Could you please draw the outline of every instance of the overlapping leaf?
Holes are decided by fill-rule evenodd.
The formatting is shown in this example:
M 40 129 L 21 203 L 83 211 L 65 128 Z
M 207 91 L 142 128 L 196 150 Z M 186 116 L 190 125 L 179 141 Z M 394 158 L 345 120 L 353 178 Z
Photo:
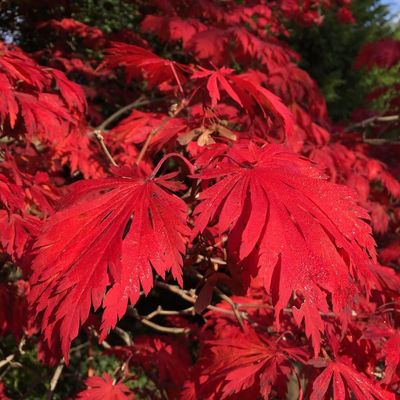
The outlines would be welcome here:
M 34 137 L 54 141 L 59 141 L 70 132 L 72 128 L 82 122 L 82 118 L 86 108 L 86 102 L 81 88 L 76 83 L 72 82 L 60 71 L 44 68 L 40 66 L 20 50 L 13 48 L 9 49 L 0 42 L 1 55 L 0 53 L 0 88 L 2 92 L 2 98 L 0 102 L 0 121 L 3 127 L 1 134 L 6 135 L 26 133 L 30 140 Z M 53 81 L 60 93 L 52 87 Z
M 108 373 L 104 373 L 102 377 L 97 376 L 89 377 L 85 382 L 87 389 L 79 393 L 77 397 L 78 400 L 134 400 L 134 394 L 121 382 L 114 383 L 112 377 Z
M 240 166 L 228 161 L 220 163 L 218 167 L 209 167 L 198 174 L 198 178 L 208 180 L 217 178 L 219 181 L 200 193 L 200 203 L 195 210 L 195 232 L 203 232 L 210 223 L 215 222 L 220 233 L 228 231 L 228 249 L 233 260 L 237 260 L 245 278 L 255 271 L 263 277 L 266 289 L 276 294 L 276 313 L 278 317 L 280 312 L 289 302 L 294 292 L 303 299 L 301 309 L 293 308 L 294 316 L 299 324 L 304 318 L 307 337 L 311 335 L 315 353 L 319 352 L 320 336 L 323 326 L 320 312 L 329 312 L 327 297 L 329 293 L 334 311 L 339 314 L 349 310 L 351 302 L 358 290 L 354 280 L 361 282 L 365 286 L 377 284 L 369 268 L 369 264 L 375 261 L 375 250 L 370 228 L 362 219 L 369 219 L 366 211 L 356 205 L 352 191 L 346 187 L 328 183 L 310 161 L 293 153 L 278 145 L 269 145 L 263 149 L 234 146 L 228 153 L 228 160 L 234 159 Z
M 212 108 L 220 101 L 221 97 L 220 89 L 224 90 L 228 95 L 233 100 L 250 114 L 255 114 L 260 111 L 265 117 L 270 116 L 278 121 L 284 128 L 286 136 L 290 136 L 293 129 L 293 116 L 290 111 L 277 96 L 265 88 L 252 82 L 245 77 L 238 76 L 232 74 L 233 70 L 224 67 L 214 71 L 203 68 L 192 75 L 192 79 L 207 79 L 206 85 L 211 101 Z
M 165 59 L 156 55 L 150 51 L 138 46 L 115 42 L 107 51 L 108 53 L 105 59 L 105 65 L 111 68 L 115 68 L 120 66 L 124 66 L 126 70 L 129 81 L 140 73 L 143 73 L 150 86 L 159 85 L 165 82 L 174 81 L 182 91 L 182 84 L 185 80 L 185 76 L 183 72 L 187 73 L 190 69 L 184 65 L 170 60 Z
M 311 395 L 309 400 L 322 400 L 331 398 L 329 388 L 332 384 L 333 392 L 333 400 L 340 400 L 354 398 L 349 394 L 351 393 L 356 400 L 395 400 L 395 395 L 381 388 L 374 382 L 356 370 L 351 365 L 347 359 L 333 361 L 329 361 L 325 369 L 314 382 Z
M 394 66 L 400 62 L 400 41 L 391 38 L 387 38 L 378 41 L 365 44 L 361 47 L 355 63 L 355 68 L 363 68 L 372 69 L 373 67 L 386 68 L 390 68 Z
M 186 238 L 189 233 L 186 223 L 186 205 L 182 200 L 166 191 L 180 186 L 168 180 L 168 176 L 155 179 L 141 179 L 127 175 L 122 169 L 117 177 L 81 182 L 74 185 L 71 193 L 60 204 L 59 211 L 49 218 L 35 245 L 36 257 L 33 264 L 31 303 L 50 348 L 57 348 L 57 341 L 61 340 L 62 352 L 67 360 L 71 341 L 77 336 L 80 326 L 88 317 L 91 306 L 96 310 L 102 303 L 105 310 L 102 324 L 103 338 L 125 312 L 129 300 L 134 305 L 140 296 L 140 286 L 147 295 L 153 286 L 152 268 L 163 277 L 168 270 L 182 284 L 181 269 Z M 108 285 L 110 289 L 105 295 Z
M 220 339 L 206 341 L 201 349 L 200 360 L 193 372 L 195 386 L 187 385 L 181 398 L 188 398 L 195 399 L 200 398 L 210 400 L 215 398 L 222 399 L 248 399 L 259 398 L 266 399 L 270 398 L 272 387 L 283 397 L 286 390 L 286 384 L 292 371 L 290 360 L 304 362 L 306 353 L 303 349 L 283 346 L 254 331 L 250 326 L 246 325 L 243 332 L 236 326 L 229 325 L 225 328 L 224 337 Z

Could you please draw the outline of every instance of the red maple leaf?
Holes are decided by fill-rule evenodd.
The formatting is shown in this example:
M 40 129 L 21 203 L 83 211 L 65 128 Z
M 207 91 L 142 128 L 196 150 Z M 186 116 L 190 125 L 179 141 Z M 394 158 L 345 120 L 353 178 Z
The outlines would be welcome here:
M 39 220 L 26 212 L 26 207 L 24 199 L 24 193 L 20 186 L 12 183 L 4 175 L 0 174 L 0 208 L 0 229 L 2 233 L 0 237 L 0 249 L 10 255 L 13 260 L 17 260 L 22 256 L 28 242 L 38 233 L 39 227 Z M 6 166 L 7 161 L 3 160 L 3 162 Z
M 245 325 L 243 333 L 236 325 L 226 325 L 223 339 L 205 341 L 201 351 L 201 357 L 193 372 L 195 382 L 197 381 L 199 385 L 191 394 L 192 398 L 213 399 L 251 399 L 259 398 L 268 399 L 273 386 L 281 395 L 285 394 L 287 381 L 292 371 L 290 360 L 304 362 L 307 354 L 303 349 L 290 347 L 282 345 L 253 330 L 249 325 Z M 186 390 L 186 395 L 192 390 L 187 385 Z
M 47 27 L 49 27 L 68 38 L 67 34 L 68 35 L 72 35 L 78 37 L 82 39 L 85 46 L 96 49 L 101 48 L 105 41 L 104 35 L 102 31 L 97 27 L 90 26 L 83 23 L 70 18 L 64 18 L 60 20 L 52 19 L 38 24 L 38 28 L 41 29 Z
M 399 351 L 400 345 L 400 334 L 396 326 L 394 320 L 392 323 L 389 319 L 381 317 L 371 321 L 367 328 L 363 334 L 365 337 L 373 341 L 376 346 L 380 349 L 379 358 L 384 358 L 386 368 L 384 377 L 382 382 L 389 386 L 393 379 L 397 382 L 399 378 L 398 370 L 400 373 L 400 355 Z M 400 278 L 396 275 L 392 275 L 396 280 L 393 288 L 396 292 L 400 286 Z M 391 268 L 387 270 L 394 272 Z
M 184 73 L 187 73 L 191 70 L 186 66 L 177 62 L 165 59 L 156 55 L 150 51 L 135 45 L 130 45 L 123 43 L 114 42 L 111 47 L 107 50 L 107 55 L 105 59 L 105 65 L 110 68 L 114 68 L 124 66 L 127 73 L 127 79 L 130 80 L 135 77 L 140 73 L 144 74 L 149 86 L 155 86 L 171 80 L 176 82 L 180 90 L 183 91 L 182 84 L 186 79 Z
M 82 400 L 133 400 L 135 396 L 130 391 L 122 382 L 118 382 L 114 383 L 112 378 L 109 374 L 105 372 L 102 377 L 95 376 L 87 378 L 85 382 L 87 389 L 83 391 L 78 394 L 77 399 Z
M 71 127 L 81 121 L 86 105 L 82 89 L 75 83 L 71 81 L 60 71 L 42 68 L 20 50 L 15 48 L 11 50 L 0 44 L 2 51 L 0 55 L 0 87 L 4 95 L 0 101 L 0 119 L 3 124 L 8 118 L 9 128 L 6 124 L 5 134 L 9 129 L 13 130 L 19 128 L 19 120 L 24 122 L 26 132 L 32 139 L 34 135 L 44 139 L 59 140 L 70 131 Z M 59 90 L 61 95 L 54 93 L 52 86 L 53 81 Z
M 333 400 L 342 400 L 354 398 L 350 395 L 352 394 L 356 400 L 395 400 L 395 393 L 390 393 L 380 387 L 374 382 L 356 370 L 351 364 L 347 358 L 342 357 L 337 360 L 328 362 L 325 369 L 315 380 L 312 387 L 312 392 L 310 396 L 310 400 L 316 400 L 331 399 L 328 389 L 332 380 L 333 390 Z
M 14 128 L 19 108 L 14 95 L 11 84 L 9 80 L 5 74 L 0 73 L 0 89 L 2 93 L 0 100 L 0 116 L 2 125 L 8 116 L 9 119 L 10 127 Z
M 265 88 L 256 84 L 245 76 L 241 76 L 233 75 L 233 70 L 225 67 L 215 70 L 210 70 L 200 67 L 200 71 L 195 72 L 192 76 L 193 79 L 207 79 L 206 87 L 210 97 L 212 107 L 215 107 L 221 98 L 220 89 L 223 89 L 237 104 L 243 108 L 250 114 L 256 114 L 260 109 L 265 117 L 269 115 L 278 120 L 280 124 L 284 127 L 286 135 L 290 136 L 293 129 L 293 115 L 277 96 Z
M 206 60 L 220 66 L 224 64 L 224 62 L 229 55 L 228 49 L 229 37 L 223 29 L 213 28 L 202 30 L 195 34 L 187 44 L 186 49 L 192 52 L 198 60 Z
M 21 215 L 19 214 L 10 212 L 6 210 L 0 210 L 0 228 L 2 233 L 0 240 L 0 248 L 10 255 L 14 261 L 23 256 L 23 253 L 26 248 L 27 244 L 39 230 L 39 220 L 28 214 Z
M 60 140 L 69 131 L 70 125 L 74 120 L 68 112 L 58 95 L 47 93 L 40 93 L 36 96 L 31 94 L 19 92 L 15 92 L 16 97 L 20 106 L 20 112 L 25 124 L 27 133 L 31 136 L 38 135 L 52 141 Z
M 150 146 L 154 146 L 158 149 L 183 132 L 187 129 L 187 124 L 185 120 L 180 118 L 167 118 L 164 114 L 152 113 L 146 113 L 136 110 L 134 110 L 128 117 L 124 119 L 115 127 L 109 133 L 114 136 L 119 143 L 143 143 L 153 130 L 157 130 L 157 134 L 153 136 L 149 144 Z
M 16 282 L 0 283 L 0 335 L 5 335 L 9 332 L 11 332 L 16 340 L 20 340 L 23 334 L 28 334 L 31 327 L 29 318 L 27 318 L 26 313 L 27 306 L 28 306 L 26 297 L 29 291 L 29 284 L 23 280 L 17 280 Z
M 63 73 L 59 71 L 54 69 L 50 69 L 49 72 L 53 77 L 58 88 L 65 102 L 70 110 L 76 109 L 79 113 L 84 114 L 87 105 L 83 90 L 79 85 L 74 82 L 70 81 Z
M 388 38 L 377 41 L 365 44 L 361 48 L 357 56 L 355 63 L 355 68 L 360 68 L 364 67 L 368 69 L 372 69 L 373 67 L 386 68 L 390 68 L 394 66 L 400 62 L 400 41 L 398 40 Z
M 10 398 L 6 395 L 5 391 L 5 387 L 3 382 L 0 382 L 0 400 L 10 400 Z
M 33 274 L 31 278 L 32 288 L 30 300 L 50 348 L 57 348 L 56 341 L 61 340 L 63 354 L 67 361 L 70 342 L 77 336 L 80 325 L 88 318 L 91 305 L 96 310 L 102 303 L 105 309 L 102 327 L 102 337 L 106 336 L 107 330 L 115 326 L 117 319 L 124 315 L 129 300 L 133 305 L 138 300 L 141 286 L 147 295 L 153 286 L 152 268 L 163 277 L 170 269 L 173 276 L 182 285 L 181 267 L 186 238 L 190 233 L 186 223 L 187 208 L 184 201 L 166 190 L 174 190 L 179 186 L 169 180 L 171 176 L 152 179 L 141 179 L 128 174 L 126 170 L 120 169 L 116 177 L 79 182 L 74 185 L 71 192 L 60 204 L 57 212 L 48 219 L 34 249 L 37 254 L 32 266 Z M 107 286 L 112 287 L 105 296 Z
M 383 346 L 382 351 L 383 356 L 384 354 L 386 368 L 385 372 L 385 376 L 383 380 L 384 383 L 389 384 L 391 381 L 397 370 L 400 365 L 400 351 L 399 353 L 400 345 L 400 335 L 397 331 L 388 339 Z
M 183 19 L 176 16 L 166 16 L 146 15 L 144 19 L 140 25 L 141 31 L 154 33 L 161 41 L 172 41 L 176 42 L 182 40 L 183 47 L 186 47 L 190 39 L 197 33 L 207 29 L 206 25 L 205 25 L 196 19 L 187 18 Z
M 191 358 L 183 338 L 177 338 L 165 336 L 160 336 L 156 337 L 150 336 L 136 336 L 132 346 L 116 346 L 111 349 L 110 353 L 127 362 L 135 368 L 139 367 L 151 376 L 159 388 L 167 391 L 169 398 L 176 398 L 184 382 L 188 377 L 191 365 Z
M 315 354 L 319 352 L 320 334 L 324 326 L 319 312 L 328 312 L 327 293 L 330 293 L 334 311 L 338 313 L 349 312 L 350 302 L 357 290 L 353 277 L 365 285 L 379 285 L 368 265 L 375 261 L 375 246 L 370 227 L 361 219 L 368 219 L 367 212 L 355 204 L 354 195 L 347 187 L 333 184 L 325 180 L 323 175 L 307 159 L 290 152 L 284 146 L 270 145 L 262 149 L 252 146 L 234 146 L 226 154 L 229 161 L 219 162 L 218 167 L 209 167 L 201 171 L 196 177 L 207 180 L 219 178 L 218 182 L 200 193 L 200 203 L 195 210 L 195 233 L 204 231 L 209 223 L 214 221 L 220 233 L 228 231 L 228 249 L 231 257 L 239 263 L 244 278 L 248 279 L 251 273 L 256 273 L 263 277 L 266 289 L 276 295 L 276 316 L 285 307 L 295 292 L 304 299 L 300 309 L 293 308 L 294 317 L 299 324 L 304 317 L 307 336 L 312 336 Z M 232 158 L 240 165 L 231 163 Z
M 0 43 L 0 48 L 1 52 L 0 57 L 0 70 L 4 71 L 12 80 L 23 82 L 41 91 L 49 82 L 49 78 L 44 70 L 41 68 L 31 59 L 19 49 L 13 46 L 10 50 L 4 43 Z
M 400 239 L 399 239 L 391 241 L 386 247 L 385 247 L 381 250 L 380 255 L 384 263 L 396 262 L 400 264 Z

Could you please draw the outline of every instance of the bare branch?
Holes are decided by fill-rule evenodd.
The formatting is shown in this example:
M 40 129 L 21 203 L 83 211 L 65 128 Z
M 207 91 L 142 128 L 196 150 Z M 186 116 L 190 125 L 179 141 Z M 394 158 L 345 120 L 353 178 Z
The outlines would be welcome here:
M 103 132 L 107 126 L 124 114 L 124 113 L 142 105 L 149 104 L 150 102 L 146 100 L 145 101 L 145 96 L 140 96 L 138 99 L 131 103 L 125 106 L 118 110 L 107 118 L 101 124 L 94 128 L 92 132 L 88 135 L 90 136 L 95 135 L 95 131 Z
M 171 285 L 164 282 L 156 281 L 155 286 L 162 288 L 171 292 L 177 295 L 183 299 L 195 305 L 197 299 L 196 295 L 189 292 L 174 285 Z M 224 308 L 212 305 L 208 305 L 206 308 L 209 310 L 220 312 L 220 313 L 230 315 L 234 315 L 234 311 L 225 309 Z M 241 318 L 247 319 L 247 315 L 245 313 L 241 313 Z
M 100 146 L 110 162 L 113 166 L 118 166 L 118 165 L 113 158 L 104 141 L 104 139 L 101 133 L 101 131 L 96 129 L 93 132 L 94 135 L 98 141 L 100 145 Z
M 60 378 L 65 365 L 64 362 L 65 361 L 61 361 L 56 368 L 53 375 L 51 380 L 49 389 L 47 393 L 47 400 L 51 400 L 53 397 L 54 392 Z
M 89 133 L 89 137 L 95 136 L 100 145 L 100 146 L 110 162 L 114 166 L 118 166 L 118 165 L 113 158 L 104 141 L 103 134 L 104 129 L 115 120 L 128 111 L 139 106 L 150 103 L 145 100 L 145 96 L 140 96 L 137 100 L 121 108 L 111 115 Z
M 171 119 L 175 117 L 186 107 L 188 103 L 187 100 L 183 99 L 180 104 L 179 106 L 174 109 L 171 106 L 171 110 L 168 117 L 167 117 L 155 128 L 150 132 L 145 141 L 141 149 L 136 161 L 136 165 L 139 165 L 143 158 L 152 139 Z
M 142 316 L 138 313 L 136 309 L 132 308 L 128 308 L 128 314 L 132 316 L 141 322 L 142 324 L 160 332 L 166 333 L 177 334 L 184 334 L 189 332 L 189 328 L 169 327 L 163 326 L 153 322 L 148 319 L 144 316 Z
M 235 316 L 239 324 L 241 329 L 243 330 L 244 328 L 243 320 L 241 314 L 238 310 L 238 306 L 237 303 L 233 302 L 231 298 L 223 293 L 221 290 L 215 287 L 214 290 L 222 300 L 224 300 L 231 306 L 233 313 Z
M 349 131 L 353 129 L 360 128 L 364 128 L 368 126 L 372 126 L 377 122 L 390 122 L 399 121 L 400 117 L 399 115 L 391 115 L 387 116 L 377 116 L 371 117 L 357 123 L 351 125 L 346 128 L 346 131 Z
M 0 368 L 5 367 L 3 366 L 7 365 L 13 361 L 15 357 L 15 354 L 11 354 L 9 355 L 4 359 L 0 361 Z
M 194 307 L 190 307 L 183 310 L 164 310 L 160 305 L 157 309 L 150 313 L 145 316 L 145 318 L 149 320 L 159 315 L 165 316 L 176 315 L 195 314 Z
M 131 346 L 132 344 L 132 340 L 130 334 L 124 330 L 118 327 L 116 327 L 113 329 L 116 334 L 124 341 L 127 346 Z

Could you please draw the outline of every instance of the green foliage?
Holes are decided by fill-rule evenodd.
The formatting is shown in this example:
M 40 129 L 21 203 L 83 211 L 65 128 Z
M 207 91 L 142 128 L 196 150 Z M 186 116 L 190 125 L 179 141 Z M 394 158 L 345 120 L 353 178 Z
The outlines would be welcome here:
M 363 89 L 367 92 L 377 88 L 384 90 L 384 92 L 377 98 L 372 100 L 369 105 L 371 109 L 383 113 L 389 108 L 390 102 L 395 96 L 399 96 L 395 86 L 400 84 L 400 67 L 399 65 L 389 69 L 382 69 L 376 68 L 372 69 L 369 73 L 365 74 L 365 77 L 362 82 L 363 86 Z
M 6 393 L 12 400 L 45 400 L 49 398 L 50 384 L 57 367 L 47 367 L 37 359 L 37 348 L 33 340 L 29 340 L 19 347 L 11 335 L 2 338 L 0 345 L 0 360 L 10 360 L 1 367 L 1 378 L 7 389 Z M 94 342 L 87 341 L 77 345 L 72 349 L 69 367 L 62 365 L 62 373 L 57 383 L 56 389 L 52 395 L 52 400 L 59 400 L 75 396 L 77 392 L 84 389 L 84 380 L 88 373 L 99 376 L 106 372 L 111 375 L 121 367 L 121 361 L 114 356 L 105 354 L 103 349 Z M 146 393 L 146 388 L 150 388 L 154 392 L 154 385 L 142 371 L 130 368 L 136 379 L 126 381 L 126 385 L 137 393 Z M 148 399 L 145 395 L 135 397 L 139 399 Z
M 85 23 L 89 25 L 99 27 L 104 33 L 109 33 L 123 29 L 127 29 L 134 30 L 135 26 L 135 16 L 136 16 L 134 3 L 121 0 L 75 0 L 74 2 L 77 10 L 72 13 L 71 17 L 77 20 Z
M 42 3 L 35 4 L 28 0 L 3 0 L 0 4 L 0 38 L 8 42 L 12 41 L 27 50 L 34 50 L 42 47 L 43 43 L 37 43 L 39 36 L 36 31 L 37 23 L 52 19 L 72 18 L 89 25 L 98 27 L 106 34 L 124 29 L 135 30 L 137 23 L 138 16 L 135 3 L 125 0 L 77 0 L 54 2 L 50 0 L 45 8 Z
M 347 119 L 350 115 L 352 110 L 362 105 L 367 94 L 373 90 L 382 78 L 382 73 L 378 78 L 374 72 L 370 75 L 364 71 L 358 71 L 353 68 L 353 64 L 361 44 L 393 35 L 393 29 L 388 23 L 388 8 L 378 0 L 352 0 L 352 11 L 357 24 L 338 24 L 335 10 L 330 11 L 325 17 L 324 22 L 321 26 L 317 26 L 301 28 L 292 28 L 293 33 L 291 39 L 293 47 L 302 55 L 301 67 L 307 70 L 318 83 L 326 99 L 330 114 L 334 120 Z

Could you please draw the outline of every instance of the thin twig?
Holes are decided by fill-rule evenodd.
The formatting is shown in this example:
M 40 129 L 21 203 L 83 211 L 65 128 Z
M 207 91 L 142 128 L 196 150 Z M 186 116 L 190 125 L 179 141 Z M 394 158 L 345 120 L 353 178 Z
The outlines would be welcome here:
M 24 347 L 26 343 L 26 336 L 24 335 L 21 339 L 18 345 L 18 350 L 21 355 L 24 355 L 25 353 Z
M 134 108 L 147 103 L 144 96 L 140 96 L 137 100 L 121 108 L 111 115 L 89 133 L 89 136 L 95 136 L 105 154 L 110 162 L 114 166 L 118 166 L 118 165 L 113 158 L 104 141 L 104 138 L 102 134 L 107 126 L 117 119 L 122 115 L 128 111 Z
M 160 325 L 149 320 L 144 316 L 142 316 L 138 313 L 136 309 L 132 308 L 129 308 L 128 311 L 129 314 L 141 322 L 142 324 L 160 332 L 166 333 L 177 334 L 184 334 L 189 332 L 189 328 L 168 327 Z
M 193 304 L 195 304 L 196 300 L 196 297 L 191 295 L 185 290 L 173 285 L 163 282 L 159 281 L 155 281 L 154 285 L 156 286 L 167 290 L 178 295 L 179 296 L 183 299 Z
M 395 140 L 379 138 L 371 139 L 364 137 L 363 138 L 363 142 L 367 144 L 375 145 L 390 144 L 400 144 L 400 142 L 399 140 Z
M 223 265 L 227 265 L 227 262 L 219 258 L 207 257 L 204 256 L 200 254 L 197 257 L 198 262 L 205 260 L 211 261 L 214 264 Z
M 194 314 L 194 308 L 193 306 L 182 310 L 164 310 L 160 305 L 157 309 L 150 313 L 145 316 L 148 320 L 152 319 L 157 316 L 159 315 L 166 316 L 177 315 Z
M 5 359 L 0 361 L 0 368 L 4 367 L 5 365 L 12 364 L 16 365 L 17 363 L 13 362 L 17 355 L 21 355 L 25 354 L 24 347 L 26 343 L 26 337 L 24 334 L 18 344 L 18 351 L 15 353 L 8 355 Z
M 89 342 L 85 342 L 70 349 L 69 353 L 71 354 L 75 352 L 77 352 L 89 346 Z
M 101 133 L 101 131 L 96 129 L 93 132 L 94 135 L 98 141 L 103 151 L 112 165 L 114 166 L 118 166 L 118 165 L 113 158 L 104 141 L 104 139 Z
M 169 284 L 160 281 L 156 281 L 154 285 L 161 288 L 165 289 L 177 295 L 183 299 L 193 304 L 197 303 L 196 302 L 197 296 L 189 293 L 189 292 L 174 285 Z M 273 310 L 275 309 L 272 305 L 264 304 L 254 305 L 256 304 L 243 304 L 232 302 L 235 304 L 237 311 L 242 319 L 250 320 L 246 312 L 239 310 L 242 308 L 254 308 L 265 309 L 265 308 Z M 224 314 L 235 315 L 234 310 L 228 310 L 224 308 L 212 305 L 208 305 L 206 308 L 207 310 L 219 312 Z M 326 313 L 320 312 L 321 316 L 330 318 L 334 318 L 336 317 L 335 313 L 331 312 Z M 284 308 L 282 311 L 285 313 L 290 314 L 293 312 L 291 308 Z
M 124 330 L 118 327 L 116 327 L 113 329 L 116 334 L 124 341 L 127 346 L 131 346 L 132 344 L 132 340 L 130 334 Z
M 171 110 L 168 117 L 167 117 L 155 128 L 149 133 L 140 151 L 136 161 L 136 165 L 139 165 L 143 158 L 152 139 L 159 131 L 163 129 L 168 122 L 173 118 L 177 116 L 187 105 L 188 103 L 186 99 L 182 100 L 179 106 L 174 109 L 171 108 Z
M 197 296 L 193 294 L 193 295 L 183 289 L 180 288 L 174 285 L 171 285 L 164 282 L 156 281 L 154 285 L 169 291 L 177 295 L 183 299 L 193 304 L 195 304 L 197 299 Z M 234 315 L 233 311 L 232 310 L 224 309 L 224 308 L 212 305 L 208 305 L 206 308 L 211 311 L 216 311 L 225 314 L 230 315 Z M 246 319 L 247 317 L 245 313 L 241 313 L 241 317 Z
M 241 314 L 238 310 L 238 305 L 234 302 L 232 300 L 229 296 L 225 295 L 221 290 L 215 287 L 214 290 L 222 300 L 224 300 L 230 305 L 235 316 L 242 330 L 244 329 L 243 318 L 242 320 Z
M 224 293 L 219 289 L 219 288 L 215 287 L 213 289 L 216 294 L 223 300 L 227 302 L 231 307 L 234 315 L 237 320 L 239 325 L 242 330 L 244 330 L 244 325 L 243 320 L 241 314 L 238 310 L 238 304 L 234 302 L 231 298 Z M 204 276 L 199 273 L 196 273 L 196 277 L 200 278 L 201 280 L 205 281 L 207 280 Z
M 241 314 L 238 310 L 238 304 L 234 302 L 231 298 L 224 293 L 218 287 L 214 287 L 213 290 L 221 299 L 225 301 L 231 306 L 232 310 L 233 313 L 237 320 L 239 325 L 242 330 L 244 329 L 243 318 L 242 320 Z M 197 271 L 195 274 L 197 278 L 202 279 L 200 280 L 205 281 L 208 279 L 199 273 Z
M 111 124 L 114 120 L 118 119 L 120 116 L 134 108 L 138 107 L 142 105 L 148 104 L 150 102 L 145 100 L 145 96 L 140 96 L 138 99 L 131 103 L 123 107 L 112 114 L 107 118 L 99 125 L 93 129 L 93 131 L 88 136 L 95 135 L 95 131 L 98 131 L 103 132 L 107 126 Z
M 108 350 L 112 348 L 112 346 L 105 340 L 104 339 L 101 343 L 101 345 L 104 349 Z
M 357 123 L 353 124 L 346 128 L 346 132 L 347 131 L 357 128 L 364 128 L 370 125 L 372 125 L 376 122 L 390 122 L 399 121 L 400 117 L 399 115 L 390 115 L 388 116 L 377 116 L 371 117 Z
M 48 391 L 47 394 L 47 400 L 51 400 L 54 394 L 54 392 L 60 378 L 65 365 L 63 361 L 61 361 L 58 365 L 54 372 L 54 373 L 50 382 L 50 386 Z
M 13 361 L 15 357 L 15 354 L 11 354 L 4 359 L 0 361 L 0 368 L 5 367 L 3 366 L 7 365 Z
M 104 340 L 100 343 L 99 344 L 105 349 L 111 349 L 112 346 L 105 340 Z M 98 339 L 99 338 L 99 334 L 96 330 L 92 329 L 94 330 L 91 330 L 91 334 L 96 338 Z M 90 341 L 89 344 L 91 343 Z

